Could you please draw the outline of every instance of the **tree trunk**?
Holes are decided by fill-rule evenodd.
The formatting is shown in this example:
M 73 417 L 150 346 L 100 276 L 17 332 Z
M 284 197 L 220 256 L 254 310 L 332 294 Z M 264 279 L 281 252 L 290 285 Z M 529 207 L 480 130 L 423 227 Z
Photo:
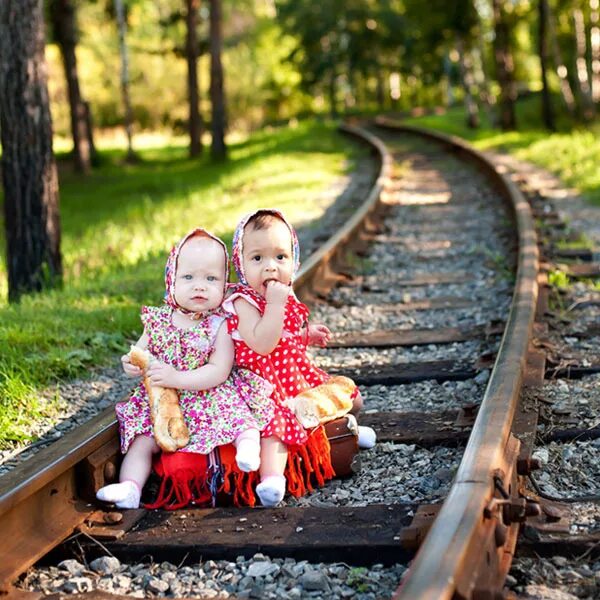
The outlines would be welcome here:
M 538 44 L 540 63 L 542 82 L 542 113 L 544 124 L 548 130 L 555 131 L 555 125 L 550 92 L 547 77 L 548 53 L 547 25 L 548 21 L 548 0 L 539 0 L 539 19 Z
M 473 85 L 472 66 L 470 58 L 466 55 L 463 38 L 459 35 L 457 37 L 457 48 L 459 56 L 459 67 L 462 84 L 465 96 L 464 101 L 467 114 L 467 126 L 470 128 L 478 128 L 480 124 L 479 113 L 479 109 L 473 97 L 472 90 Z
M 590 29 L 591 49 L 592 83 L 592 99 L 595 104 L 600 103 L 600 27 L 599 0 L 590 0 Z
M 77 33 L 76 27 L 75 8 L 71 0 L 51 0 L 49 7 L 54 36 L 60 48 L 67 83 L 73 143 L 73 154 L 75 169 L 79 172 L 88 173 L 91 166 L 91 150 L 89 141 L 92 133 L 87 130 L 86 108 L 81 95 L 79 83 L 76 55 Z
M 132 132 L 133 114 L 130 100 L 129 89 L 129 79 L 128 56 L 126 41 L 126 21 L 123 0 L 114 0 L 117 20 L 119 41 L 119 47 L 121 59 L 121 89 L 125 112 L 125 127 L 127 139 L 127 161 L 131 162 L 135 161 L 135 154 L 133 148 L 132 137 Z
M 332 65 L 328 82 L 328 92 L 330 108 L 330 116 L 333 118 L 337 118 L 339 113 L 337 105 L 337 98 L 336 81 L 337 77 L 334 64 Z
M 495 38 L 494 43 L 494 52 L 497 79 L 500 87 L 500 97 L 499 101 L 500 113 L 500 125 L 503 131 L 516 129 L 515 103 L 516 99 L 516 87 L 514 77 L 514 65 L 510 43 L 510 27 L 504 11 L 504 0 L 492 0 L 494 17 Z
M 547 6 L 548 16 L 548 33 L 551 39 L 554 66 L 560 83 L 561 96 L 568 111 L 571 116 L 575 116 L 576 109 L 574 95 L 569 80 L 567 67 L 563 60 L 554 25 L 554 19 L 551 6 L 548 2 Z
M 479 3 L 474 3 L 477 16 L 477 28 L 476 43 L 473 49 L 475 79 L 477 86 L 480 100 L 491 124 L 495 127 L 495 111 L 494 113 L 495 98 L 491 90 L 489 83 L 489 77 L 486 71 L 485 59 L 484 22 L 481 13 Z
M 4 191 L 4 207 L 7 248 L 8 294 L 10 302 L 17 301 L 23 294 L 60 284 L 62 279 L 60 246 L 59 192 L 56 166 L 52 150 L 52 127 L 47 84 L 47 71 L 44 53 L 45 41 L 42 0 L 1 0 L 0 5 L 0 131 L 2 146 L 2 176 Z
M 587 121 L 593 120 L 594 115 L 594 106 L 592 101 L 591 90 L 589 81 L 586 57 L 586 43 L 585 26 L 583 12 L 579 9 L 574 9 L 572 14 L 573 16 L 574 28 L 577 52 L 576 61 L 576 76 L 575 80 L 577 85 L 582 117 Z
M 199 156 L 202 152 L 202 145 L 201 141 L 202 129 L 202 124 L 199 109 L 198 72 L 197 68 L 198 54 L 198 43 L 197 30 L 198 12 L 200 5 L 200 0 L 186 0 L 186 23 L 187 27 L 186 42 L 187 76 L 188 89 L 189 117 L 188 127 L 190 142 L 189 153 L 191 157 Z
M 86 123 L 86 129 L 88 138 L 88 145 L 90 152 L 92 164 L 94 164 L 97 157 L 97 154 L 93 137 L 93 123 L 90 106 L 89 102 L 85 101 L 84 100 L 83 105 Z
M 211 134 L 212 132 L 211 154 L 214 159 L 221 160 L 226 158 L 227 151 L 225 143 L 225 130 L 226 114 L 222 64 L 221 60 L 222 44 L 222 29 L 221 0 L 210 0 L 210 92 L 212 112 Z

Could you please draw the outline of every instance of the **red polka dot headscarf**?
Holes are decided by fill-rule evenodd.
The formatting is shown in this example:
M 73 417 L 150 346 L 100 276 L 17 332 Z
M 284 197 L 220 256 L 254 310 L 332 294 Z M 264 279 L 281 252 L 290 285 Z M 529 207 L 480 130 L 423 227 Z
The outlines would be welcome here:
M 275 209 L 259 209 L 244 216 L 237 226 L 234 233 L 232 245 L 232 260 L 238 279 L 241 283 L 246 285 L 247 281 L 244 273 L 242 257 L 243 253 L 243 235 L 245 227 L 252 218 L 262 214 L 275 216 L 285 223 L 290 232 L 292 241 L 292 256 L 293 264 L 292 283 L 297 273 L 300 265 L 300 256 L 298 239 L 294 229 L 279 210 Z
M 194 237 L 203 237 L 211 239 L 219 243 L 223 250 L 225 258 L 224 291 L 227 285 L 229 273 L 229 257 L 226 245 L 223 241 L 209 232 L 202 228 L 196 228 L 184 236 L 172 249 L 168 258 L 165 269 L 165 285 L 166 289 L 164 301 L 168 305 L 179 312 L 183 314 L 189 315 L 197 319 L 201 318 L 202 313 L 196 313 L 183 308 L 179 306 L 175 299 L 175 282 L 177 266 L 177 261 L 182 247 L 188 240 Z

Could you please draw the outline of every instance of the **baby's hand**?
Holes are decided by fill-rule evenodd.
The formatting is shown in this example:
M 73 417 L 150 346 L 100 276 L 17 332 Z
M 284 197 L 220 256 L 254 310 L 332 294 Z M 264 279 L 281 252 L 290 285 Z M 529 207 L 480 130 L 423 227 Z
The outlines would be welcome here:
M 152 385 L 164 387 L 177 388 L 178 386 L 178 379 L 179 373 L 175 368 L 170 365 L 154 360 L 151 363 L 147 370 L 147 375 Z
M 121 357 L 121 361 L 124 372 L 130 377 L 140 377 L 143 375 L 143 371 L 138 367 L 132 364 L 130 360 L 129 354 L 126 354 Z
M 325 325 L 321 324 L 308 324 L 308 345 L 315 345 L 325 347 L 329 341 L 331 337 L 331 332 Z
M 267 282 L 265 298 L 268 304 L 275 304 L 284 305 L 292 289 L 291 286 L 273 280 Z

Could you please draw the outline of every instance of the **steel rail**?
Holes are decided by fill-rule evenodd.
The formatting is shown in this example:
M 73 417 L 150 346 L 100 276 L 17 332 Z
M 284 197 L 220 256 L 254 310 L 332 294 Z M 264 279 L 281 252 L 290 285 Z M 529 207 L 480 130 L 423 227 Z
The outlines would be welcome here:
M 318 249 L 312 254 L 302 266 L 295 281 L 294 286 L 297 293 L 301 288 L 306 288 L 335 257 L 337 253 L 349 243 L 356 240 L 367 218 L 377 210 L 382 192 L 390 181 L 393 161 L 392 157 L 386 147 L 376 136 L 361 128 L 347 124 L 340 124 L 340 130 L 370 145 L 377 154 L 380 165 L 379 174 L 366 199 L 342 227 Z
M 501 597 L 501 581 L 495 596 L 486 592 L 479 595 L 475 588 L 477 581 L 487 567 L 490 557 L 480 546 L 494 534 L 494 520 L 484 514 L 495 494 L 495 474 L 505 468 L 505 454 L 511 440 L 511 428 L 517 405 L 526 365 L 526 357 L 533 326 L 537 299 L 538 247 L 530 207 L 517 187 L 494 166 L 486 157 L 459 138 L 410 126 L 398 125 L 379 118 L 377 124 L 395 131 L 415 134 L 440 143 L 472 161 L 496 182 L 497 187 L 511 207 L 517 227 L 519 248 L 516 280 L 510 313 L 492 373 L 453 485 L 411 566 L 407 577 L 393 597 L 398 600 L 440 600 L 478 597 Z M 502 551 L 512 556 L 517 536 L 512 539 L 513 548 Z
M 100 452 L 108 443 L 118 447 L 118 430 L 113 407 L 105 410 L 80 427 L 38 452 L 36 456 L 0 477 L 0 527 L 3 537 L 0 565 L 0 593 L 11 591 L 12 580 L 67 537 L 97 509 L 90 496 L 89 481 L 87 483 L 87 498 L 82 496 L 81 473 L 85 470 L 89 480 L 91 467 L 82 470 L 82 464 L 95 452 Z M 340 250 L 355 241 L 365 220 L 378 208 L 381 193 L 390 176 L 392 160 L 384 145 L 372 134 L 353 126 L 341 125 L 340 130 L 368 144 L 376 154 L 379 165 L 378 175 L 366 199 L 342 227 L 306 260 L 300 269 L 295 286 L 308 290 L 312 280 L 319 276 Z M 100 462 L 92 468 L 101 474 L 105 465 Z

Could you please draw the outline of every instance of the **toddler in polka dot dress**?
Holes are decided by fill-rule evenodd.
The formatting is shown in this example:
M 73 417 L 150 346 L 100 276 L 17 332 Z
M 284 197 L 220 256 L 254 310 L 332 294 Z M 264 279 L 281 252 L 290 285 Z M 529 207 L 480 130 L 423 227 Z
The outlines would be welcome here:
M 326 346 L 331 334 L 325 325 L 308 323 L 309 309 L 296 298 L 291 286 L 299 265 L 299 249 L 295 231 L 278 210 L 262 209 L 244 217 L 234 232 L 232 258 L 240 283 L 233 287 L 222 307 L 230 313 L 228 328 L 235 345 L 235 360 L 237 366 L 249 369 L 265 378 L 274 386 L 275 416 L 261 433 L 261 448 L 260 481 L 255 490 L 263 506 L 275 506 L 282 500 L 286 489 L 286 473 L 288 488 L 293 484 L 285 466 L 288 461 L 313 469 L 306 464 L 311 460 L 326 462 L 332 472 L 327 441 L 322 427 L 307 431 L 300 424 L 293 413 L 285 404 L 286 399 L 295 396 L 302 391 L 324 383 L 330 376 L 311 363 L 306 353 L 307 344 Z M 359 442 L 362 447 L 371 447 L 375 442 L 375 433 L 371 428 L 360 427 Z M 362 402 L 358 392 L 353 399 L 353 412 L 359 412 Z M 302 460 L 296 460 L 299 453 Z

